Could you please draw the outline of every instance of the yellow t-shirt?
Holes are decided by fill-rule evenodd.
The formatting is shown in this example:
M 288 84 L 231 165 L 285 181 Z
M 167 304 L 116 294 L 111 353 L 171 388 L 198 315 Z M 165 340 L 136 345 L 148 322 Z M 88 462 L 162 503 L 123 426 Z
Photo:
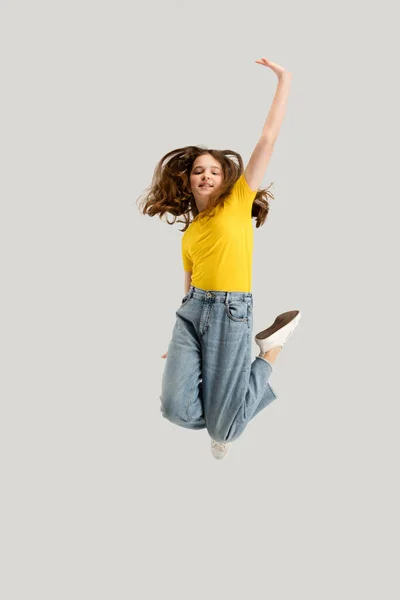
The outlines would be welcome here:
M 252 258 L 254 241 L 251 214 L 252 205 L 258 190 L 251 190 L 243 173 L 236 182 L 231 193 L 225 200 L 223 206 L 219 205 L 215 208 L 215 212 L 212 218 L 196 216 L 182 236 L 182 255 L 183 267 L 185 271 L 192 271 L 192 285 L 205 290 L 251 292 L 252 286 Z

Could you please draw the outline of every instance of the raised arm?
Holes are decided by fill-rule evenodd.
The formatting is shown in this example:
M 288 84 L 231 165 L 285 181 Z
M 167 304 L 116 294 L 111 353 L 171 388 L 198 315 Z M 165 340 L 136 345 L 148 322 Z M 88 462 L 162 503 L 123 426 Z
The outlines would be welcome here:
M 278 83 L 274 98 L 264 125 L 262 131 L 260 138 L 253 151 L 249 161 L 245 169 L 244 174 L 246 180 L 251 189 L 256 190 L 260 187 L 262 181 L 274 149 L 274 145 L 279 133 L 286 110 L 287 101 L 291 84 L 292 74 L 282 67 L 264 58 L 254 61 L 268 67 L 275 72 L 278 78 Z

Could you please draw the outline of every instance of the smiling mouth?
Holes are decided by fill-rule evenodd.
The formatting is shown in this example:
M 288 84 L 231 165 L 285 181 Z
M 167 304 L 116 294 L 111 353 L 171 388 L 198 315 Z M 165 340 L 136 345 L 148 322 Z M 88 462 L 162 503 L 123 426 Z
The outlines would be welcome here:
M 207 184 L 203 184 L 198 187 L 210 187 L 210 188 L 214 186 L 212 186 Z

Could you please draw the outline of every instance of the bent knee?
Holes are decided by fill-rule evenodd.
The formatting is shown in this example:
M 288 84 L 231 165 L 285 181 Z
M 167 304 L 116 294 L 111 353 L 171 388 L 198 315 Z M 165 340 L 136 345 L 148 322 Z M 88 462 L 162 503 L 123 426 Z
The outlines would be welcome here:
M 160 397 L 161 404 L 160 409 L 163 416 L 164 417 L 168 420 L 172 421 L 173 423 L 176 418 L 176 403 L 170 399 L 166 399 L 167 398 Z
M 179 403 L 175 398 L 164 398 L 160 396 L 161 404 L 160 409 L 163 417 L 170 421 L 170 422 L 185 428 L 194 429 L 203 429 L 206 427 L 205 420 L 200 407 L 195 411 L 190 411 L 190 404 L 189 406 L 185 403 Z
M 177 400 L 173 398 L 169 397 L 164 397 L 160 396 L 161 404 L 160 409 L 163 417 L 175 424 L 181 424 L 187 422 L 187 417 L 181 403 L 177 402 Z

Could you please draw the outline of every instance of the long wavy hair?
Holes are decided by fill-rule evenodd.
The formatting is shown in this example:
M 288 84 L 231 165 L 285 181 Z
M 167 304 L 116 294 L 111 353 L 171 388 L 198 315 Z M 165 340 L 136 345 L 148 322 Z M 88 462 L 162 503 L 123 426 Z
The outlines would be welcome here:
M 164 155 L 155 167 L 151 185 L 138 198 L 140 212 L 144 215 L 154 216 L 159 215 L 161 220 L 165 213 L 170 213 L 175 219 L 171 222 L 167 219 L 168 224 L 185 223 L 184 227 L 181 231 L 186 231 L 193 219 L 213 216 L 215 207 L 223 202 L 230 194 L 234 185 L 244 171 L 243 161 L 241 155 L 234 151 L 209 149 L 204 146 L 188 146 L 170 151 Z M 190 182 L 190 175 L 195 158 L 204 154 L 210 154 L 221 164 L 223 173 L 221 185 L 218 190 L 210 194 L 208 207 L 202 211 L 198 210 L 194 197 L 189 188 Z M 274 196 L 269 190 L 273 182 L 266 189 L 258 188 L 252 207 L 251 218 L 256 218 L 256 227 L 263 225 L 269 212 L 269 203 L 268 198 L 274 199 Z M 183 220 L 177 220 L 178 216 L 183 216 Z

